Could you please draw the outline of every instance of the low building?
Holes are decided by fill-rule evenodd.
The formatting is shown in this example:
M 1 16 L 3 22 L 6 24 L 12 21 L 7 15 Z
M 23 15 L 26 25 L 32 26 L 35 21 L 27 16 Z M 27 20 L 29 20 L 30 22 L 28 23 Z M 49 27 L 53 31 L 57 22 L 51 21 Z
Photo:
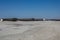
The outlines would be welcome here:
M 3 19 L 1 17 L 0 21 L 3 22 Z

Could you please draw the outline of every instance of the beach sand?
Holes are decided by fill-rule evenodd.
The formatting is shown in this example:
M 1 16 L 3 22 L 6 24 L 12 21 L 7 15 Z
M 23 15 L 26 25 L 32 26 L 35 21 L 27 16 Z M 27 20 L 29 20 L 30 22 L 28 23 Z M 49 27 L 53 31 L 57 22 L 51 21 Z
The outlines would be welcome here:
M 19 21 L 15 22 L 3 21 L 5 22 L 0 22 L 0 40 L 60 40 L 60 21 Z

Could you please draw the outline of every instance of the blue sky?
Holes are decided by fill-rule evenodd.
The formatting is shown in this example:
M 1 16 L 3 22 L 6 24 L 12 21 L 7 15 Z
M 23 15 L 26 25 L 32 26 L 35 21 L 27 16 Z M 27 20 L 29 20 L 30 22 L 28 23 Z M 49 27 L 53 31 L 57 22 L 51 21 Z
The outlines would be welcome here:
M 0 0 L 0 18 L 9 18 L 13 17 L 22 18 L 60 18 L 60 0 Z

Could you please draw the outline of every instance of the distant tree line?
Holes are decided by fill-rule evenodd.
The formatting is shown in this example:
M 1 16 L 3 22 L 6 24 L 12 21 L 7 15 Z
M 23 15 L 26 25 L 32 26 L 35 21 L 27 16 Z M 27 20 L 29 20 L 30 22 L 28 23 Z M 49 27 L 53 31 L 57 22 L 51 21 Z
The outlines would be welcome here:
M 60 19 L 49 19 L 47 20 L 54 21 L 60 21 Z
M 20 19 L 16 18 L 4 18 L 3 21 L 43 21 L 43 19 L 39 19 L 31 18 L 24 18 Z
M 43 19 L 39 19 L 31 18 L 24 18 L 22 19 L 17 19 L 20 21 L 43 21 Z
M 19 19 L 15 18 L 4 18 L 3 21 L 17 21 Z
M 3 21 L 44 21 L 43 18 L 38 19 L 32 18 L 21 18 L 23 19 L 19 18 L 21 19 L 15 18 L 3 18 Z M 60 21 L 60 19 L 45 19 L 45 21 Z

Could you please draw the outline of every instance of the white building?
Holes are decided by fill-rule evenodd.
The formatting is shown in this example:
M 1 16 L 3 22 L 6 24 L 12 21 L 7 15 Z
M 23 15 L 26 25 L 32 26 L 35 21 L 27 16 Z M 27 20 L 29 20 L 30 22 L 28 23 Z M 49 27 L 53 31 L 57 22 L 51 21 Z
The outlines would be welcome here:
M 44 21 L 47 19 L 43 18 L 43 22 Z
M 0 19 L 1 22 L 3 22 L 3 19 Z

